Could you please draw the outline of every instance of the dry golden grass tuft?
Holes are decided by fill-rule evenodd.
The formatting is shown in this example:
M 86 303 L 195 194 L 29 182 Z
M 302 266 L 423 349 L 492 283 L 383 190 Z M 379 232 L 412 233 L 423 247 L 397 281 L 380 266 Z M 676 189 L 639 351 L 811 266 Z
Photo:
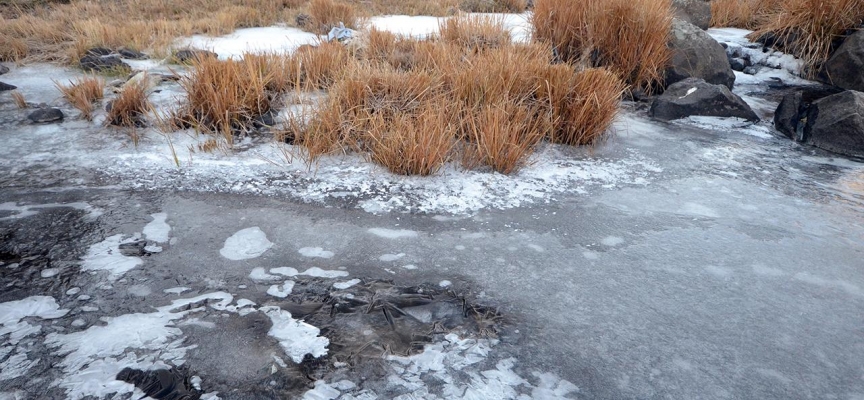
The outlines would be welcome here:
M 21 92 L 16 90 L 11 92 L 11 95 L 16 105 L 19 109 L 24 109 L 28 108 L 28 105 L 25 98 Z
M 772 12 L 778 8 L 780 0 L 711 0 L 711 26 L 718 27 L 737 27 L 747 29 L 755 29 L 765 22 Z
M 291 59 L 291 66 L 296 72 L 296 78 L 301 89 L 323 89 L 332 85 L 351 64 L 355 61 L 347 47 L 339 43 L 324 42 L 314 47 L 307 47 L 295 53 Z
M 670 51 L 667 46 L 673 14 L 670 0 L 590 0 L 582 1 L 560 0 L 536 0 L 531 18 L 535 40 L 552 45 L 559 58 L 565 61 L 595 67 L 605 67 L 619 75 L 628 85 L 650 91 L 654 84 L 662 81 L 670 56 Z
M 55 85 L 61 92 L 67 101 L 81 112 L 85 119 L 92 120 L 92 114 L 94 110 L 93 102 L 104 98 L 105 81 L 101 77 L 91 76 L 79 78 L 69 82 L 68 86 L 55 81 Z
M 423 175 L 434 173 L 449 159 L 461 160 L 465 168 L 484 167 L 506 174 L 513 173 L 526 164 L 528 157 L 543 139 L 574 145 L 593 144 L 607 130 L 617 111 L 624 84 L 615 74 L 604 69 L 577 70 L 571 64 L 551 64 L 550 47 L 540 44 L 515 44 L 508 42 L 479 51 L 475 45 L 455 40 L 418 41 L 372 31 L 353 64 L 329 87 L 329 97 L 316 107 L 307 119 L 300 114 L 290 122 L 290 134 L 280 133 L 306 149 L 308 160 L 313 161 L 325 154 L 355 151 L 367 153 L 371 160 L 398 174 Z
M 107 123 L 111 125 L 125 127 L 142 127 L 145 122 L 145 115 L 152 109 L 147 97 L 148 82 L 144 79 L 130 84 L 127 84 L 113 101 L 109 103 L 107 119 Z M 133 135 L 133 138 L 137 139 L 137 135 Z
M 489 13 L 519 13 L 525 11 L 527 7 L 527 0 L 462 0 L 460 3 L 460 9 L 466 12 Z
M 324 34 L 328 32 L 334 27 L 339 26 L 339 23 L 343 23 L 345 27 L 355 29 L 359 28 L 359 21 L 358 16 L 353 4 L 337 0 L 312 0 L 307 8 L 312 19 L 311 27 L 315 33 Z
M 472 50 L 481 50 L 502 47 L 511 43 L 511 39 L 509 31 L 504 26 L 504 22 L 503 18 L 488 16 L 467 16 L 462 15 L 442 21 L 439 25 L 439 33 L 442 40 L 449 43 Z
M 864 0 L 791 0 L 778 3 L 776 9 L 768 16 L 749 37 L 753 40 L 760 38 L 769 38 L 772 45 L 803 60 L 806 65 L 803 72 L 806 76 L 814 77 L 833 51 L 834 41 L 856 28 L 864 21 Z
M 213 57 L 200 58 L 193 63 L 189 74 L 181 79 L 181 85 L 186 93 L 186 105 L 175 117 L 177 125 L 194 127 L 199 131 L 211 133 L 221 133 L 229 144 L 233 142 L 234 133 L 244 133 L 250 129 L 255 119 L 269 112 L 272 107 L 272 94 L 266 89 L 272 81 L 272 70 L 266 66 L 266 58 L 246 56 L 239 60 L 231 60 L 221 61 Z

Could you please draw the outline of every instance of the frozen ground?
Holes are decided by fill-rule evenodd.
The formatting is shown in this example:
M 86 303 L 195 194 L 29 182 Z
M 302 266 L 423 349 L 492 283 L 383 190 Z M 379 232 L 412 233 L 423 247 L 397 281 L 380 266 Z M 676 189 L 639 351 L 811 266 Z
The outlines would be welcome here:
M 248 140 L 234 154 L 190 152 L 202 138 L 190 133 L 164 135 L 148 130 L 136 149 L 124 134 L 74 117 L 50 82 L 77 76 L 74 71 L 43 65 L 16 68 L 3 79 L 22 88 L 29 101 L 61 105 L 71 118 L 59 125 L 27 125 L 7 94 L 0 97 L 0 272 L 0 399 L 85 398 L 141 398 L 145 387 L 117 377 L 127 366 L 143 373 L 176 368 L 162 380 L 180 386 L 184 378 L 203 399 L 311 398 L 337 399 L 410 398 L 537 398 L 864 399 L 864 321 L 864 165 L 779 138 L 768 121 L 785 84 L 807 84 L 784 68 L 785 61 L 754 76 L 739 74 L 737 90 L 765 120 L 757 124 L 717 118 L 697 118 L 666 124 L 648 120 L 640 104 L 626 104 L 609 140 L 592 149 L 542 147 L 530 166 L 513 177 L 450 168 L 430 178 L 398 178 L 354 156 L 328 158 L 310 169 L 265 139 Z M 151 98 L 168 107 L 180 91 L 165 83 Z M 742 31 L 718 30 L 711 33 L 728 43 L 742 43 Z M 182 162 L 175 166 L 171 145 Z

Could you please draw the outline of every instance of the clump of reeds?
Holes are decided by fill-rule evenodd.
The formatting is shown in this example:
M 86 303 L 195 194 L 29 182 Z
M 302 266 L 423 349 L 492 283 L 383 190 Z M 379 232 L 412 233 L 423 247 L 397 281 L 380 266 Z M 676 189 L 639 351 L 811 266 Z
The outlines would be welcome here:
M 562 61 L 594 67 L 604 67 L 617 74 L 631 87 L 650 91 L 654 85 L 662 81 L 670 56 L 670 51 L 667 45 L 673 16 L 670 0 L 588 0 L 582 1 L 560 0 L 536 0 L 531 18 L 535 40 L 551 45 L 557 57 Z
M 711 26 L 716 27 L 737 27 L 747 29 L 755 29 L 765 22 L 768 18 L 778 7 L 780 0 L 711 0 Z
M 66 100 L 73 106 L 81 112 L 85 119 L 92 120 L 94 108 L 94 102 L 103 98 L 105 86 L 105 82 L 103 78 L 94 76 L 77 78 L 65 85 L 55 81 L 55 85 L 61 92 Z
M 460 3 L 460 9 L 466 12 L 489 13 L 517 13 L 525 11 L 528 4 L 526 0 L 462 0 Z
M 145 124 L 145 115 L 152 110 L 151 105 L 147 98 L 147 93 L 149 82 L 145 79 L 141 80 L 135 81 L 126 84 L 115 99 L 109 103 L 108 111 L 106 122 L 110 125 L 125 127 L 143 127 Z M 136 134 L 133 138 L 137 138 Z
M 775 10 L 765 19 L 749 37 L 752 40 L 762 40 L 772 46 L 802 59 L 805 64 L 803 74 L 813 78 L 818 72 L 822 65 L 830 56 L 838 39 L 849 33 L 850 30 L 855 29 L 864 21 L 864 0 L 790 0 L 777 3 Z
M 338 0 L 312 0 L 307 8 L 312 19 L 312 25 L 317 33 L 324 34 L 329 32 L 332 28 L 338 27 L 341 22 L 345 27 L 354 29 L 358 28 L 359 22 L 356 10 L 352 4 Z
M 25 98 L 21 92 L 17 90 L 13 90 L 11 94 L 16 105 L 19 109 L 24 109 L 28 108 L 28 105 L 25 99 Z
M 504 26 L 504 22 L 502 18 L 487 16 L 473 16 L 467 17 L 463 16 L 444 20 L 439 25 L 439 34 L 442 40 L 471 50 L 480 50 L 499 47 L 510 44 L 511 40 L 510 33 Z

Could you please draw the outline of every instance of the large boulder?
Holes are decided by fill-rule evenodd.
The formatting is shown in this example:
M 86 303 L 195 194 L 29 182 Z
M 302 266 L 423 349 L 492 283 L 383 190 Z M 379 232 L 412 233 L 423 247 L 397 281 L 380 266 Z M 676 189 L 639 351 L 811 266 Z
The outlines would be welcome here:
M 701 79 L 695 78 L 689 78 L 669 86 L 665 92 L 654 100 L 649 110 L 649 115 L 654 118 L 666 121 L 695 116 L 737 117 L 753 121 L 759 121 L 758 117 L 747 104 L 738 96 L 733 93 L 725 86 L 708 83 Z
M 800 90 L 796 92 L 787 94 L 782 99 L 775 112 L 773 120 L 775 128 L 789 138 L 799 142 L 803 141 L 803 125 L 800 120 L 806 110 L 806 106 L 803 102 L 803 94 Z
M 835 153 L 857 157 L 864 157 L 864 93 L 850 90 L 823 98 L 812 103 L 807 111 L 807 120 L 804 129 L 804 140 L 815 146 Z
M 855 33 L 846 38 L 842 45 L 837 49 L 823 66 L 821 77 L 826 82 L 845 89 L 859 91 L 864 91 L 864 30 Z
M 711 9 L 710 2 L 703 0 L 673 0 L 672 2 L 673 10 L 675 17 L 694 25 L 706 31 L 710 26 L 711 16 Z
M 17 87 L 13 85 L 2 82 L 0 82 L 0 91 L 6 91 L 13 90 L 17 89 Z
M 709 83 L 723 85 L 730 89 L 734 86 L 735 76 L 728 59 L 724 48 L 706 32 L 687 22 L 676 18 L 672 24 L 669 46 L 672 51 L 672 57 L 669 66 L 666 71 L 666 84 L 672 84 L 690 78 L 700 78 Z
M 131 71 L 131 67 L 122 61 L 118 55 L 110 55 L 104 56 L 90 53 L 83 56 L 79 61 L 81 68 L 86 71 L 105 72 L 126 72 Z

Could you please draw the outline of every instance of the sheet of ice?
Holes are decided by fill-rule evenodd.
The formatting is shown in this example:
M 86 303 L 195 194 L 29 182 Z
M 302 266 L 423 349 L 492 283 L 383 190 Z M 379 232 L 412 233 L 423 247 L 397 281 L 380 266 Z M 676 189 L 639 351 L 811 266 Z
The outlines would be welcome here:
M 266 293 L 269 295 L 276 297 L 283 298 L 287 297 L 292 292 L 295 282 L 290 280 L 284 282 L 281 286 L 277 285 L 271 285 L 268 289 Z
M 401 266 L 401 268 L 408 270 L 414 270 L 418 268 L 416 265 L 412 264 L 409 264 Z
M 243 260 L 257 258 L 273 246 L 273 244 L 267 238 L 266 234 L 258 227 L 251 227 L 240 230 L 225 240 L 224 247 L 220 250 L 220 254 L 224 257 L 231 260 Z
M 314 277 L 327 278 L 331 278 L 344 277 L 349 275 L 349 273 L 345 271 L 333 270 L 324 270 L 320 268 L 316 267 L 311 267 L 298 275 L 304 275 Z
M 48 278 L 52 277 L 56 275 L 60 272 L 60 268 L 47 268 L 40 271 L 40 276 L 44 278 Z
M 386 254 L 379 256 L 379 260 L 383 262 L 390 262 L 398 260 L 405 256 L 405 253 L 400 253 L 398 254 Z
M 190 298 L 173 300 L 170 305 L 157 308 L 153 313 L 138 313 L 102 318 L 104 325 L 92 326 L 85 330 L 67 334 L 51 333 L 45 337 L 45 344 L 53 350 L 53 355 L 64 358 L 56 365 L 63 370 L 63 376 L 57 379 L 53 384 L 65 390 L 67 399 L 77 400 L 88 396 L 101 397 L 131 393 L 135 390 L 134 385 L 115 380 L 116 374 L 125 367 L 147 370 L 182 364 L 186 353 L 191 347 L 183 345 L 182 331 L 174 326 L 174 322 L 202 308 L 194 308 L 183 310 L 186 306 L 206 300 L 218 300 L 209 304 L 213 309 L 224 310 L 234 297 L 224 292 L 215 292 Z
M 55 203 L 32 205 L 19 205 L 14 202 L 8 202 L 4 203 L 0 203 L 0 211 L 9 211 L 14 213 L 4 217 L 0 217 L 0 221 L 21 219 L 38 214 L 40 209 L 55 208 L 71 208 L 87 212 L 87 220 L 92 221 L 102 215 L 102 210 L 98 208 L 93 207 L 87 203 L 80 202 L 68 203 Z
M 438 33 L 440 25 L 450 17 L 412 16 L 398 15 L 375 16 L 369 19 L 367 26 L 399 35 L 420 38 L 427 38 Z M 530 38 L 531 27 L 528 14 L 469 13 L 468 17 L 486 17 L 499 20 L 510 33 L 513 40 L 523 42 Z
M 327 354 L 327 347 L 329 344 L 329 339 L 319 336 L 320 330 L 316 327 L 301 321 L 293 319 L 289 312 L 273 306 L 261 307 L 260 311 L 265 313 L 271 319 L 272 325 L 271 329 L 268 331 L 268 335 L 276 339 L 285 352 L 294 362 L 299 364 L 303 359 L 306 354 L 310 354 L 314 357 L 320 357 Z
M 415 231 L 403 229 L 372 228 L 369 228 L 368 232 L 380 237 L 388 239 L 414 238 L 418 236 L 418 233 Z
M 150 215 L 153 217 L 153 221 L 149 222 L 143 229 L 142 234 L 148 239 L 160 243 L 167 243 L 169 240 L 169 234 L 171 229 L 170 225 L 166 221 L 167 217 L 167 213 L 156 213 Z
M 118 234 L 109 237 L 104 240 L 89 247 L 88 251 L 82 258 L 81 270 L 86 271 L 108 271 L 110 280 L 116 280 L 128 271 L 144 263 L 139 257 L 132 257 L 121 254 L 119 249 L 119 245 L 131 240 L 123 240 L 123 235 Z
M 357 278 L 346 281 L 342 281 L 334 283 L 333 286 L 335 289 L 342 290 L 347 289 L 361 282 L 361 279 L 355 279 Z
M 264 268 L 256 267 L 252 269 L 249 275 L 249 279 L 260 281 L 267 281 L 278 280 L 281 279 L 277 276 L 266 273 L 268 272 Z
M 0 303 L 0 338 L 9 335 L 3 342 L 4 346 L 8 344 L 15 345 L 23 338 L 41 331 L 41 326 L 35 326 L 20 320 L 30 317 L 37 317 L 43 319 L 56 319 L 64 316 L 70 311 L 67 309 L 61 309 L 54 298 L 49 296 L 32 296 L 23 299 Z
M 179 39 L 178 43 L 180 47 L 186 47 L 210 50 L 216 52 L 220 59 L 236 58 L 240 57 L 245 53 L 284 53 L 291 52 L 300 46 L 306 44 L 314 44 L 319 41 L 318 37 L 314 34 L 303 31 L 297 28 L 282 26 L 272 26 L 270 27 L 263 27 L 239 29 L 231 34 L 219 37 L 212 37 L 197 35 L 190 38 Z
M 772 50 L 763 53 L 763 45 L 752 42 L 745 37 L 753 31 L 735 28 L 711 28 L 706 32 L 720 43 L 726 43 L 727 51 L 742 56 L 747 56 L 754 65 L 763 66 L 755 75 L 736 73 L 736 86 L 764 82 L 773 78 L 779 79 L 788 84 L 810 84 L 813 83 L 799 77 L 804 64 L 802 60 L 798 59 L 791 55 Z
M 297 269 L 290 267 L 277 267 L 279 268 L 274 268 L 270 269 L 270 273 L 282 275 L 291 277 L 295 276 L 299 274 L 299 272 Z
M 334 253 L 330 251 L 327 251 L 320 247 L 306 247 L 299 249 L 299 253 L 305 257 L 320 258 L 326 258 L 328 259 L 333 257 Z

